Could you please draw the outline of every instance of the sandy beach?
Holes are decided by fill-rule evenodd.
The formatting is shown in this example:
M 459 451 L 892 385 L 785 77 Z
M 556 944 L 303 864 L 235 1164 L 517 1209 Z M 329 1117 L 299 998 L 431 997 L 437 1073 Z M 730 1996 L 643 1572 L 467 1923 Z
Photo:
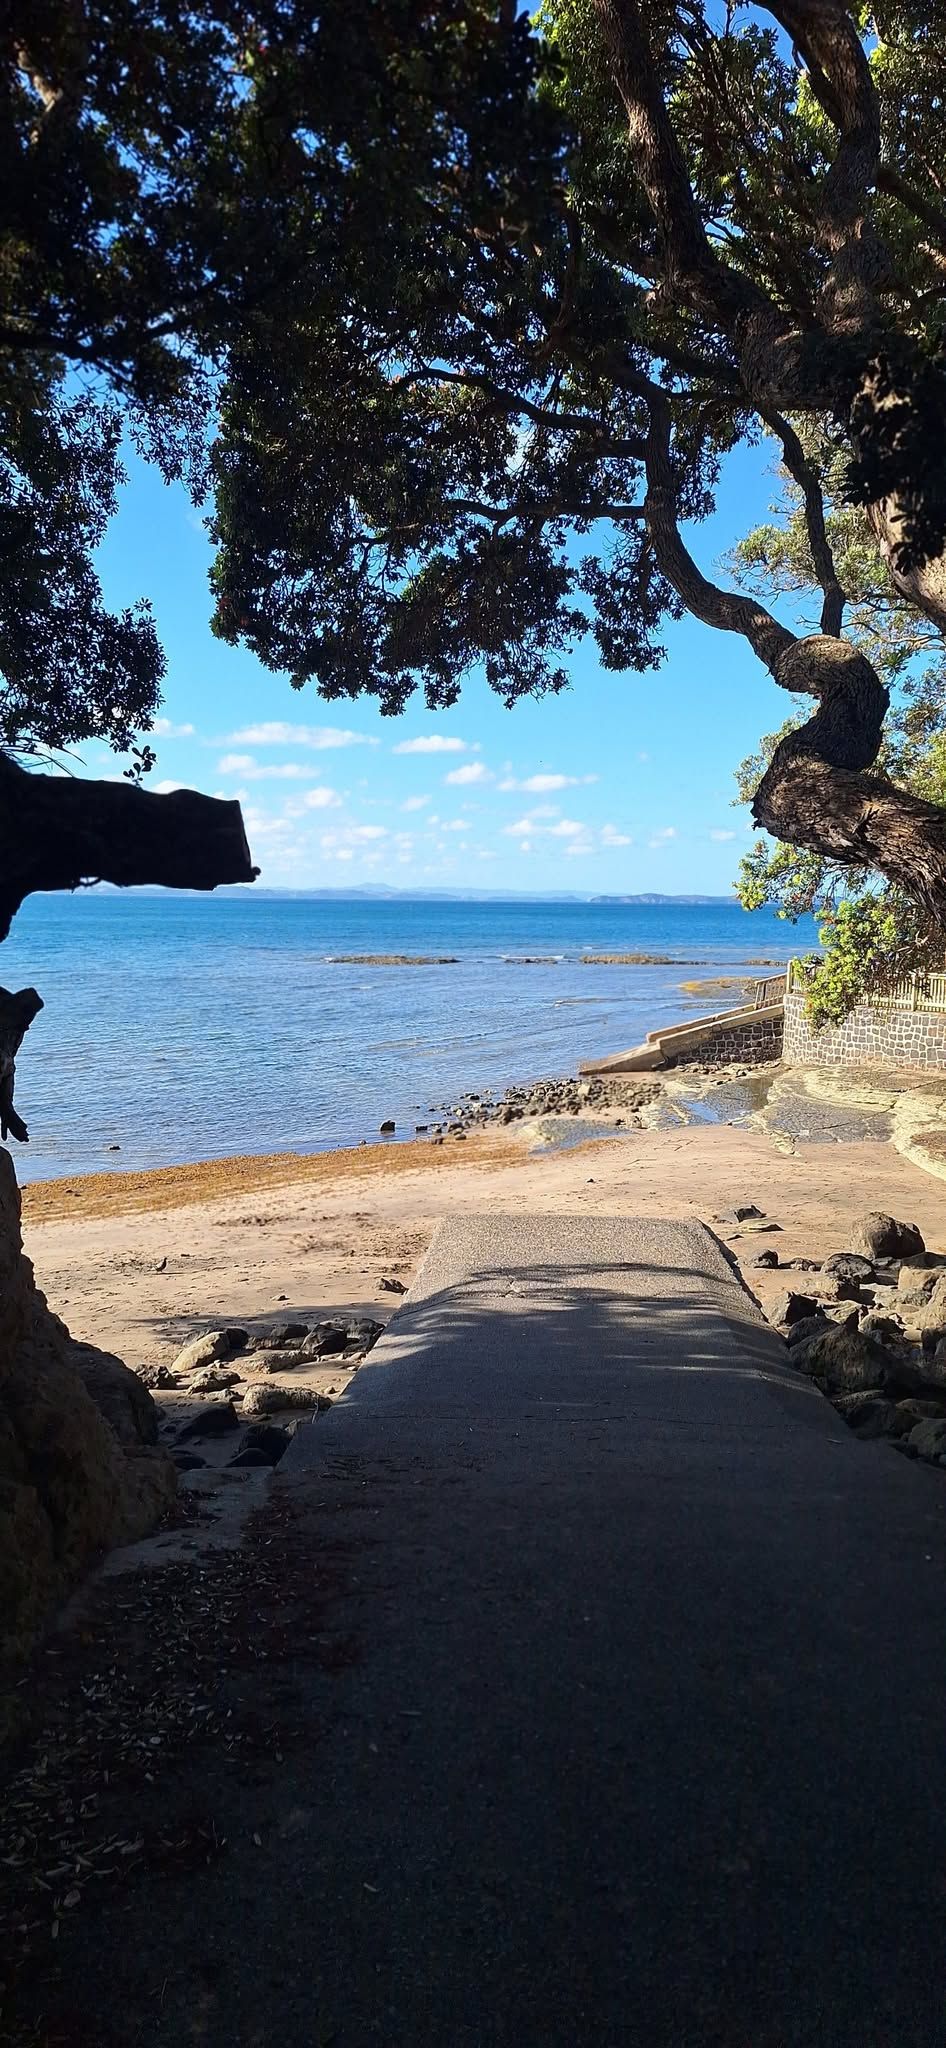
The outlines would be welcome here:
M 534 1150 L 529 1126 L 487 1131 L 436 1148 L 424 1143 L 362 1147 L 354 1151 L 225 1160 L 140 1175 L 117 1174 L 35 1184 L 24 1191 L 24 1236 L 41 1287 L 77 1337 L 114 1351 L 135 1368 L 169 1363 L 184 1340 L 210 1325 L 235 1322 L 257 1330 L 279 1317 L 311 1321 L 338 1310 L 387 1320 L 397 1301 L 381 1280 L 409 1284 L 441 1216 L 480 1211 L 697 1217 L 711 1224 L 731 1247 L 763 1305 L 784 1280 L 754 1268 L 760 1249 L 774 1245 L 782 1261 L 846 1248 L 854 1221 L 868 1209 L 881 1209 L 919 1224 L 929 1243 L 946 1248 L 946 1186 L 882 1140 L 793 1145 L 787 1149 L 764 1130 L 723 1125 L 633 1131 L 563 1150 Z M 752 1202 L 779 1231 L 768 1234 L 734 1222 L 727 1211 Z

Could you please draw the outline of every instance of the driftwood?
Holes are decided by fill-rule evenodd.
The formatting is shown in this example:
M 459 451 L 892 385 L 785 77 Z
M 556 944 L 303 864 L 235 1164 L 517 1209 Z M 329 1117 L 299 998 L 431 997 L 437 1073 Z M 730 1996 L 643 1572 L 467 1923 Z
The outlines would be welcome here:
M 13 1107 L 15 1079 L 15 1059 L 25 1033 L 44 1004 L 35 989 L 27 988 L 14 993 L 0 987 L 0 1136 L 5 1140 L 8 1135 L 22 1143 L 28 1142 L 28 1129 Z
M 71 890 L 91 881 L 107 881 L 120 886 L 148 884 L 209 891 L 222 884 L 253 882 L 258 871 L 251 863 L 239 803 L 185 790 L 159 796 L 125 781 L 114 783 L 28 772 L 0 752 L 0 941 L 7 936 L 13 918 L 27 896 L 36 891 Z

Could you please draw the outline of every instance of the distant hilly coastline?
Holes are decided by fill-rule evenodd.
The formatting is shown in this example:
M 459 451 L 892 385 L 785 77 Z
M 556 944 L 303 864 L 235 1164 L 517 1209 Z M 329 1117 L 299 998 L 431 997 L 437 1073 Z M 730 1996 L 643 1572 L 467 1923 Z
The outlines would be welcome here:
M 215 899 L 324 901 L 341 902 L 348 901 L 526 903 L 579 903 L 610 906 L 737 906 L 733 895 L 641 893 L 637 894 L 589 895 L 577 892 L 533 892 L 443 889 L 398 889 L 381 885 L 366 885 L 349 889 L 317 888 L 302 889 L 226 886 L 214 891 Z M 167 897 L 167 890 L 155 888 L 118 890 L 103 884 L 96 893 Z M 201 891 L 174 891 L 175 896 L 204 895 Z

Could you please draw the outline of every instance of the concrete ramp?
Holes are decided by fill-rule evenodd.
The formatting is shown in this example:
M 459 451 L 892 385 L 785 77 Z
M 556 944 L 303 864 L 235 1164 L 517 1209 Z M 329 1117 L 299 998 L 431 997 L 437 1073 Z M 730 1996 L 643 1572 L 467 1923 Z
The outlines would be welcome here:
M 514 1430 L 527 1427 L 594 1428 L 689 1425 L 728 1432 L 802 1425 L 839 1430 L 832 1413 L 807 1382 L 787 1367 L 785 1346 L 768 1326 L 714 1236 L 700 1223 L 624 1218 L 498 1215 L 442 1221 L 417 1277 L 386 1333 L 332 1412 L 298 1436 L 282 1469 L 296 1471 L 357 1443 L 380 1451 L 397 1439 L 417 1437 L 432 1454 L 454 1425 L 498 1454 L 514 1454 Z
M 241 2039 L 365 2048 L 925 2048 L 945 2038 L 938 1922 L 944 1898 L 943 1707 L 946 1689 L 946 1474 L 910 1465 L 886 1445 L 859 1445 L 787 1362 L 711 1235 L 697 1224 L 517 1215 L 443 1224 L 414 1287 L 346 1398 L 298 1438 L 282 1466 L 287 1512 L 312 1519 L 339 1590 L 331 1615 L 330 1678 L 301 1675 L 311 1689 L 312 1750 L 283 1773 L 279 1804 L 287 1824 L 261 1846 L 235 1957 Z

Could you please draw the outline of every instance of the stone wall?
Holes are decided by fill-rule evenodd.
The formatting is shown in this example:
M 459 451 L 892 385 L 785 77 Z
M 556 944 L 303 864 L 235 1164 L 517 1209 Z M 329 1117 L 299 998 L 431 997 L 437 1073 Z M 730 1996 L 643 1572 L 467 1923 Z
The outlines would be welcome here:
M 667 1056 L 662 1064 L 669 1067 L 681 1063 L 712 1067 L 736 1063 L 748 1066 L 765 1064 L 779 1060 L 782 1056 L 783 1027 L 781 1018 L 772 1016 L 748 1019 L 741 1013 L 739 1022 L 730 1024 L 724 1019 L 708 1034 L 675 1056 Z
M 893 1067 L 946 1071 L 946 1013 L 857 1006 L 840 1025 L 814 1029 L 806 1017 L 804 994 L 788 994 L 785 1001 L 784 1058 L 786 1064 L 836 1066 L 883 1065 Z

